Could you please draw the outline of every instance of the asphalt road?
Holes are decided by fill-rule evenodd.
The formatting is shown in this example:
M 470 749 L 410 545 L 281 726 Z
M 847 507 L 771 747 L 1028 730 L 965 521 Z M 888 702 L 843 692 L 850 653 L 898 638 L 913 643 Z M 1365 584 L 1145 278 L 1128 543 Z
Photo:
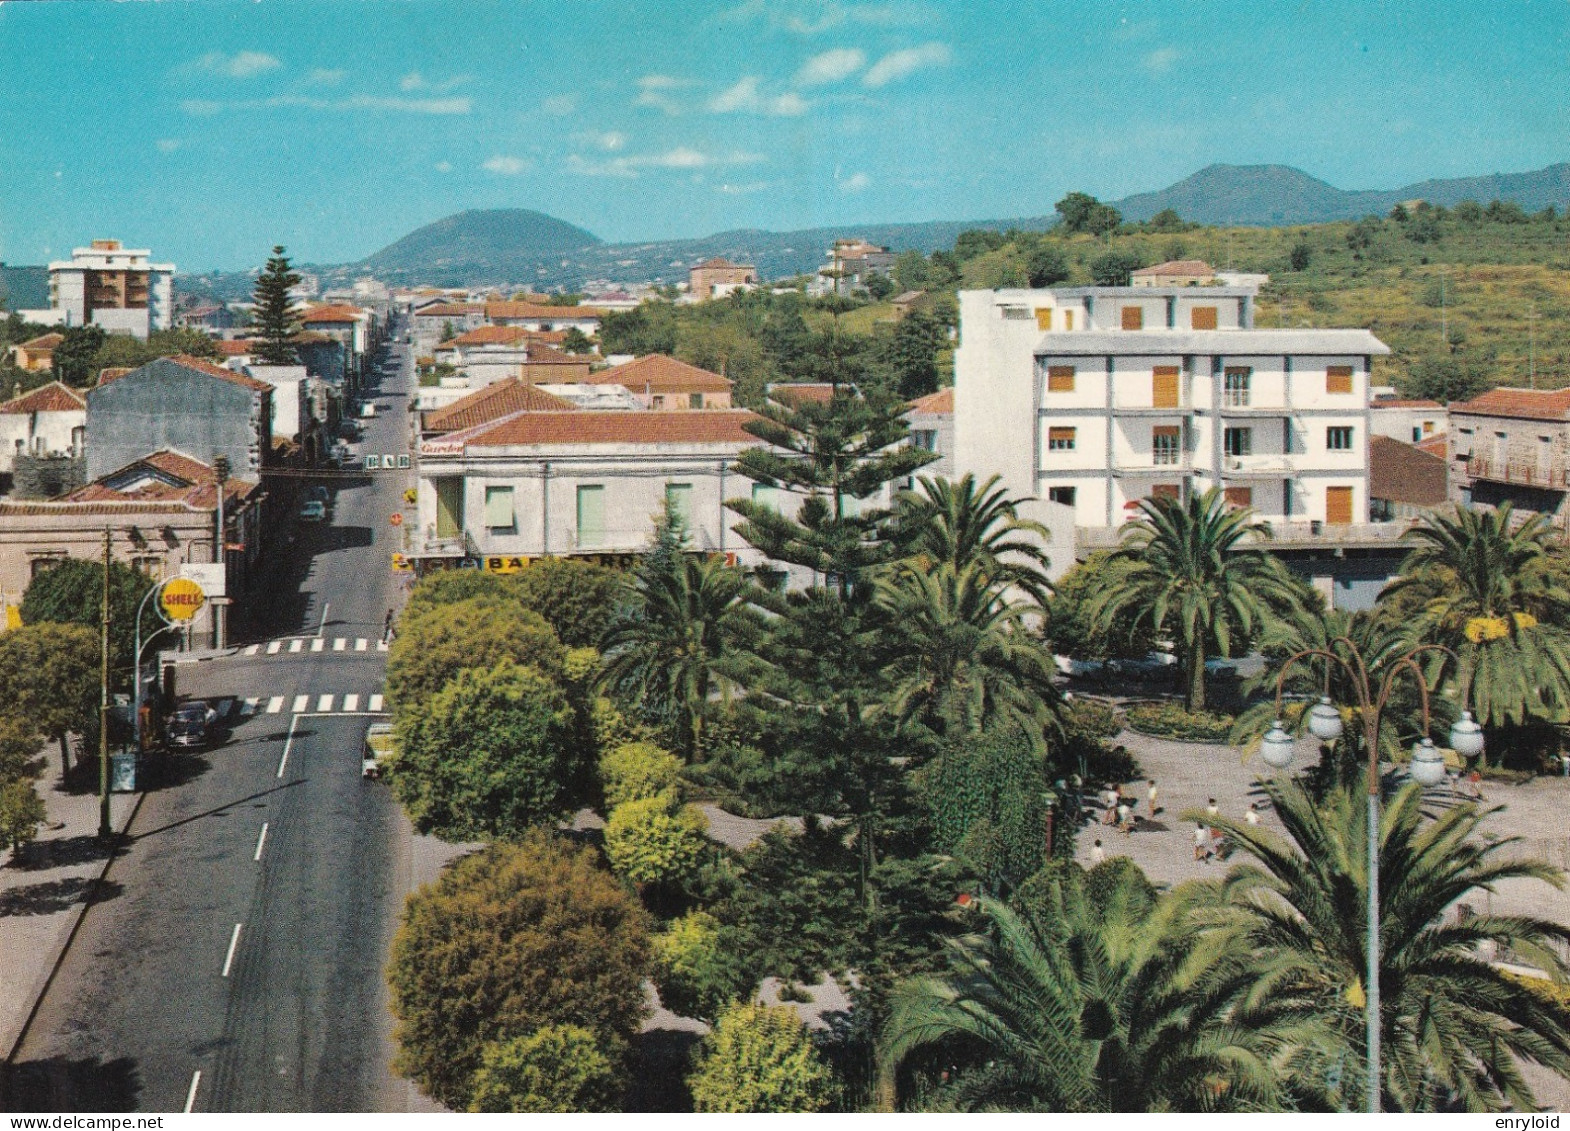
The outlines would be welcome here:
M 212 703 L 225 717 L 219 743 L 204 753 L 170 757 L 141 806 L 102 901 L 91 909 L 20 1050 L 12 1076 L 9 1105 L 23 1110 L 103 1111 L 342 1111 L 407 1110 L 411 1090 L 389 1072 L 392 1045 L 383 968 L 408 881 L 409 829 L 384 786 L 360 779 L 360 745 L 384 688 L 386 655 L 375 646 L 397 589 L 388 566 L 396 532 L 389 522 L 412 473 L 350 475 L 334 482 L 331 522 L 299 528 L 296 540 L 269 561 L 262 612 L 235 626 L 248 636 L 237 655 L 178 668 L 179 692 Z M 406 395 L 413 378 L 406 347 L 395 347 L 389 368 L 367 383 L 378 417 L 368 421 L 361 452 L 407 453 Z

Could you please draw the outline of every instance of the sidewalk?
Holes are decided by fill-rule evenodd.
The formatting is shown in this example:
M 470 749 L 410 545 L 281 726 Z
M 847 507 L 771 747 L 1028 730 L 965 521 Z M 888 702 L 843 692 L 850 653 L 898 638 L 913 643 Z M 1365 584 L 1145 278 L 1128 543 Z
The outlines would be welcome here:
M 0 974 L 0 1063 L 10 1060 L 35 1007 L 73 935 L 96 884 L 107 872 L 113 857 L 97 837 L 99 806 L 97 794 L 64 792 L 55 776 L 38 785 L 49 813 L 37 839 L 13 858 L 10 850 L 0 850 Z M 124 832 L 140 800 L 141 794 L 115 794 L 111 800 L 112 825 L 117 832 Z

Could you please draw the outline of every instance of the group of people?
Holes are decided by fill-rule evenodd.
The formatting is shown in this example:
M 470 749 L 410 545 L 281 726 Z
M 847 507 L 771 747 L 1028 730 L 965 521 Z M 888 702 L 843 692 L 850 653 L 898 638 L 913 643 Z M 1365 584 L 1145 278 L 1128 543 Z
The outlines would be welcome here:
M 1100 794 L 1101 810 L 1100 824 L 1116 827 L 1126 835 L 1132 834 L 1139 818 L 1134 815 L 1139 802 L 1138 797 L 1126 791 L 1123 785 L 1109 788 Z M 1154 818 L 1161 810 L 1159 804 L 1159 789 L 1154 779 L 1147 781 L 1147 802 L 1149 818 Z
M 1221 810 L 1215 797 L 1210 797 L 1207 803 L 1204 819 L 1196 822 L 1193 843 L 1194 861 L 1207 863 L 1226 854 L 1226 837 L 1217 823 Z M 1139 800 L 1120 786 L 1115 789 L 1110 788 L 1099 794 L 1102 811 L 1100 824 L 1118 828 L 1126 835 L 1133 833 L 1137 819 L 1134 814 Z M 1151 818 L 1163 811 L 1159 805 L 1159 788 L 1154 780 L 1147 780 L 1147 798 Z M 1261 824 L 1263 802 L 1250 803 L 1244 817 L 1245 823 L 1252 827 Z M 1094 842 L 1090 855 L 1092 866 L 1102 863 L 1107 858 L 1103 841 L 1098 838 Z

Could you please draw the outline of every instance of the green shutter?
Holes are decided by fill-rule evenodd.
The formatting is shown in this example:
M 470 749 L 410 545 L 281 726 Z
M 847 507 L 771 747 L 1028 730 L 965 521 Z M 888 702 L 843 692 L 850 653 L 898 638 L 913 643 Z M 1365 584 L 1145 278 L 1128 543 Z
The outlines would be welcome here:
M 754 482 L 752 489 L 752 501 L 757 505 L 770 507 L 778 511 L 780 507 L 780 498 L 781 492 L 779 488 Z
M 456 538 L 462 533 L 463 499 L 464 480 L 460 478 L 444 478 L 436 480 L 437 496 L 437 515 L 436 532 L 438 538 Z
M 604 489 L 602 485 L 582 485 L 577 488 L 577 522 L 579 547 L 593 547 L 602 544 L 605 536 L 604 517 Z
M 685 526 L 690 525 L 692 520 L 692 484 L 671 483 L 666 485 L 666 496 L 667 506 L 672 516 Z
M 490 529 L 513 528 L 516 524 L 514 505 L 514 489 L 509 486 L 488 486 L 485 490 L 485 525 Z

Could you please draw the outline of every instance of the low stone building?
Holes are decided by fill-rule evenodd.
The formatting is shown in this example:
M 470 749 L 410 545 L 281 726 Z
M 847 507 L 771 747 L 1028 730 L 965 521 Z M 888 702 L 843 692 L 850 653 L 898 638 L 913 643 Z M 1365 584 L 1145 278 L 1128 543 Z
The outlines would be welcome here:
M 82 458 L 85 444 L 86 402 L 81 393 L 58 382 L 50 383 L 0 404 L 0 474 L 12 472 L 18 456 Z
M 1566 497 L 1570 492 L 1570 389 L 1548 391 L 1498 387 L 1468 401 L 1450 404 L 1451 496 L 1462 505 L 1496 505 L 1509 501 L 1517 510 L 1545 513 L 1561 523 L 1567 520 Z
M 689 294 L 695 302 L 725 297 L 734 292 L 755 286 L 759 280 L 756 268 L 750 264 L 736 264 L 722 257 L 712 257 L 689 269 Z

